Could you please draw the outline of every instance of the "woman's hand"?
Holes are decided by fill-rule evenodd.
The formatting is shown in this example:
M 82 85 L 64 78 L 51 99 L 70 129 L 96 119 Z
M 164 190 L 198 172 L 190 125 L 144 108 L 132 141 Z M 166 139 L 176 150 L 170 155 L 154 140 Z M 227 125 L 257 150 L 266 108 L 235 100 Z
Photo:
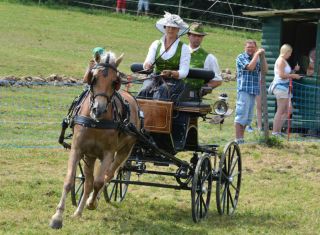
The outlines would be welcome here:
M 173 75 L 174 71 L 170 70 L 163 70 L 160 75 L 166 78 L 174 78 L 174 73 Z
M 292 74 L 290 75 L 292 79 L 299 79 L 302 77 L 298 74 Z
M 145 63 L 144 65 L 144 69 L 148 70 L 152 69 L 152 64 L 148 63 Z

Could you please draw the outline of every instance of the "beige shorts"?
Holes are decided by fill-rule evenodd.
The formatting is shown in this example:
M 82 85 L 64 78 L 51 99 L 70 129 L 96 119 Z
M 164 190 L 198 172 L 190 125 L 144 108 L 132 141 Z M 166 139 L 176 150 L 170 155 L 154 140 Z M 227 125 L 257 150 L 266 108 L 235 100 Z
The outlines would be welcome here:
M 275 88 L 273 91 L 273 93 L 276 97 L 276 99 L 291 98 L 292 98 L 292 94 L 289 95 L 288 90 L 284 90 Z

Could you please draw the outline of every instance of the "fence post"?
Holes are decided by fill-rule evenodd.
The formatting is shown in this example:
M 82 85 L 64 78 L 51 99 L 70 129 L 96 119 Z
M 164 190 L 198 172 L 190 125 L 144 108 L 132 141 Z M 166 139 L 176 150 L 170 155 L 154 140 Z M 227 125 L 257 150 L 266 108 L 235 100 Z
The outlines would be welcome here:
M 179 0 L 178 13 L 179 17 L 180 16 L 181 10 L 181 1 L 183 0 Z
M 266 80 L 265 75 L 267 74 L 267 70 L 266 72 L 263 65 L 267 62 L 266 61 L 265 54 L 264 54 L 260 56 L 261 70 L 261 93 L 261 100 L 262 112 L 263 126 L 265 141 L 268 139 L 269 135 L 269 127 L 268 116 L 267 97 Z

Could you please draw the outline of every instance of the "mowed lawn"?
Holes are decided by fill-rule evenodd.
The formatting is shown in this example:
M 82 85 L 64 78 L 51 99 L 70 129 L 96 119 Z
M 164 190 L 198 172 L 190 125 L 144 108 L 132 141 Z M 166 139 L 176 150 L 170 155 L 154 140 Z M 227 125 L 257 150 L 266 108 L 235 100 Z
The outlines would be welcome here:
M 74 219 L 70 217 L 75 209 L 68 198 L 63 230 L 55 231 L 48 227 L 49 221 L 54 212 L 60 197 L 69 152 L 55 147 L 60 125 L 55 123 L 60 121 L 73 97 L 78 93 L 77 88 L 15 88 L 0 88 L 0 234 L 320 234 L 320 211 L 319 206 L 320 184 L 320 143 L 283 142 L 283 148 L 269 148 L 262 145 L 252 144 L 241 146 L 243 161 L 243 177 L 239 202 L 236 214 L 230 217 L 218 215 L 215 204 L 215 183 L 213 188 L 210 212 L 207 219 L 198 224 L 193 223 L 191 215 L 191 193 L 186 191 L 130 186 L 124 202 L 108 204 L 101 198 L 98 209 L 94 211 L 85 210 L 82 219 Z M 78 77 L 82 76 L 93 47 L 103 46 L 119 54 L 125 52 L 125 59 L 119 70 L 129 73 L 130 63 L 143 61 L 150 43 L 161 36 L 154 27 L 155 19 L 145 17 L 125 16 L 102 12 L 83 12 L 78 9 L 51 9 L 35 6 L 26 6 L 0 1 L 0 76 L 13 75 L 17 76 L 61 74 Z M 246 38 L 254 38 L 260 40 L 261 35 L 257 33 L 238 32 L 216 28 L 207 28 L 210 34 L 205 38 L 204 47 L 215 54 L 219 60 L 221 68 L 230 68 L 234 71 L 235 56 L 243 50 L 243 43 Z M 212 143 L 222 139 L 223 145 L 233 137 L 232 119 L 228 119 L 221 131 L 217 125 L 213 131 L 208 124 L 200 124 L 200 141 L 206 143 Z M 226 83 L 224 88 L 234 92 L 235 83 Z M 207 97 L 207 102 L 214 103 L 215 93 Z M 188 162 L 190 156 L 183 152 L 180 157 Z M 230 103 L 234 106 L 235 95 L 233 92 Z M 38 100 L 44 103 L 44 107 L 37 103 Z M 15 105 L 11 106 L 10 95 Z M 31 148 L 35 145 L 41 147 Z
M 70 196 L 68 197 L 63 230 L 53 231 L 48 226 L 49 220 L 52 215 L 59 200 L 66 169 L 68 151 L 53 149 L 0 149 L 0 210 L 0 234 L 319 234 L 320 229 L 319 220 L 320 216 L 319 201 L 320 190 L 319 183 L 320 171 L 319 144 L 290 144 L 282 149 L 272 149 L 255 145 L 248 145 L 241 147 L 243 158 L 243 178 L 239 202 L 236 214 L 230 217 L 218 215 L 215 203 L 215 183 L 213 189 L 209 217 L 198 224 L 193 223 L 191 215 L 191 192 L 146 187 L 130 186 L 125 200 L 121 203 L 106 204 L 102 196 L 97 211 L 84 210 L 82 219 L 72 219 L 71 216 L 75 209 L 71 204 Z M 141 175 L 143 180 L 147 176 Z

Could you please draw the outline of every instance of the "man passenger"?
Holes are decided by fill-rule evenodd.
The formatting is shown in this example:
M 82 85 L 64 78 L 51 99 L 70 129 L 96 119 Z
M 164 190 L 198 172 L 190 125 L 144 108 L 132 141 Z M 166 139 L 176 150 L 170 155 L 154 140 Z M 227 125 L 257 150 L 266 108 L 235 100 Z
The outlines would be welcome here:
M 191 24 L 190 29 L 188 33 L 189 43 L 189 48 L 191 55 L 190 68 L 202 68 L 208 70 L 214 71 L 215 76 L 206 85 L 214 89 L 222 84 L 222 80 L 221 73 L 218 63 L 218 61 L 214 55 L 209 53 L 202 48 L 201 49 L 201 44 L 204 38 L 207 34 L 204 30 L 204 29 L 201 23 L 196 22 Z

